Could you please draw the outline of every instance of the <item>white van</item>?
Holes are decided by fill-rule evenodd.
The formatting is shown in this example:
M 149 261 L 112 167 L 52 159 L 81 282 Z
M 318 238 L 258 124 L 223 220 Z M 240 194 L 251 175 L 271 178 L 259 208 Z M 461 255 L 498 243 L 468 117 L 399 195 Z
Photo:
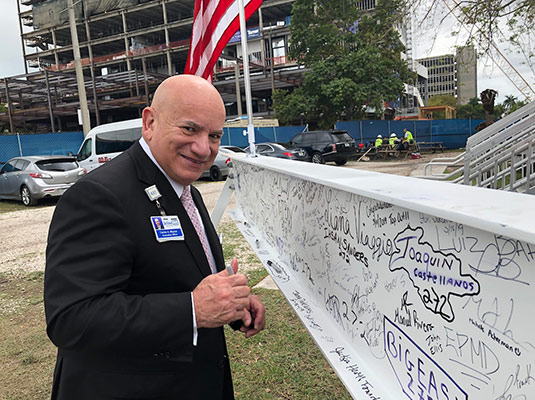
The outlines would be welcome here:
M 84 168 L 88 172 L 111 160 L 133 145 L 142 135 L 142 118 L 124 121 L 104 124 L 91 129 L 82 144 L 77 155 L 77 160 L 80 166 Z M 201 176 L 201 178 L 208 178 L 214 181 L 225 179 L 229 172 L 227 164 L 229 157 L 221 152 L 217 156 L 213 164 Z
M 77 160 L 81 167 L 85 168 L 88 172 L 109 161 L 133 145 L 142 135 L 142 118 L 124 121 L 104 124 L 91 129 L 81 146 L 77 155 Z

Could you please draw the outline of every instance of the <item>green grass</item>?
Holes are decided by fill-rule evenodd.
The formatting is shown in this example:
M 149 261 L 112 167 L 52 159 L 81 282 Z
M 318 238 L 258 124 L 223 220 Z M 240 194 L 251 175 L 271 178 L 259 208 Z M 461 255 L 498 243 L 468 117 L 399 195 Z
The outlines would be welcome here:
M 233 333 L 229 327 L 226 332 L 233 376 L 236 399 L 260 399 L 264 400 L 279 399 L 343 400 L 351 397 L 323 356 L 279 290 L 255 289 L 253 293 L 258 294 L 266 306 L 267 323 L 264 332 L 246 340 L 242 334 Z
M 50 398 L 50 393 L 56 350 L 45 334 L 44 310 L 42 300 L 43 272 L 30 274 L 24 277 L 0 274 L 0 330 L 2 338 L 0 344 L 0 398 L 12 400 L 37 400 Z
M 233 257 L 237 257 L 241 263 L 246 263 L 255 267 L 262 266 L 256 255 L 252 250 L 241 233 L 233 222 L 219 223 L 218 230 L 222 235 L 223 239 L 223 252 L 225 260 L 230 261 Z
M 281 293 L 277 290 L 253 289 L 254 293 L 260 296 L 267 308 L 267 323 L 266 330 L 247 340 L 242 334 L 225 327 L 237 400 L 304 399 L 332 399 L 343 400 L 351 398 Z M 34 272 L 22 277 L 6 273 L 0 273 L 0 376 L 0 399 L 19 400 L 49 400 L 56 354 L 56 349 L 46 336 L 43 301 L 43 272 Z M 251 288 L 268 275 L 263 267 L 257 267 L 246 272 Z
M 448 181 L 452 181 L 457 179 L 458 178 L 462 175 L 463 175 L 463 171 L 462 170 L 447 179 Z M 458 169 L 458 167 L 448 167 L 444 170 L 444 174 L 448 174 Z
M 15 211 L 26 209 L 26 207 L 20 202 L 8 200 L 1 200 L 0 203 L 0 214 L 2 213 L 6 213 L 10 212 Z
M 22 210 L 26 210 L 36 208 L 55 206 L 57 202 L 57 198 L 48 198 L 46 199 L 40 200 L 36 206 L 28 207 L 24 206 L 21 201 L 9 200 L 0 200 L 0 214 L 5 213 Z
M 259 267 L 249 271 L 246 274 L 249 286 L 252 288 L 256 285 L 266 277 L 269 276 L 267 272 L 263 267 Z

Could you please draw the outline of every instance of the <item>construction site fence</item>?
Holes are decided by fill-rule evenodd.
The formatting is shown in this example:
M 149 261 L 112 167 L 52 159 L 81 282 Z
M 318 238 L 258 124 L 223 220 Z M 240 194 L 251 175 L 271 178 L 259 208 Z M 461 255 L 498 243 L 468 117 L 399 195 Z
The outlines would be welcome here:
M 392 133 L 396 134 L 398 138 L 404 136 L 404 129 L 409 130 L 417 142 L 440 142 L 445 149 L 456 149 L 466 147 L 466 142 L 469 137 L 477 132 L 475 129 L 483 120 L 479 119 L 446 119 L 444 120 L 402 120 L 398 121 L 390 120 L 374 120 L 346 121 L 336 123 L 336 128 L 346 130 L 356 141 L 365 143 L 375 141 L 378 135 L 389 138 Z
M 306 125 L 300 125 L 302 126 L 266 127 L 254 128 L 255 134 L 255 143 L 274 142 L 287 142 L 298 133 L 303 131 L 306 129 Z M 222 145 L 229 145 L 242 147 L 246 147 L 249 145 L 246 127 L 234 127 L 230 128 L 224 128 L 224 133 L 221 142 Z
M 84 138 L 83 132 L 62 132 L 60 133 L 28 134 L 0 134 L 0 164 L 6 163 L 9 159 L 19 156 L 44 155 L 68 155 L 69 153 L 76 154 Z
M 374 141 L 378 134 L 388 138 L 393 131 L 399 137 L 403 136 L 403 129 L 409 129 L 418 142 L 440 142 L 445 149 L 464 148 L 468 137 L 475 133 L 475 127 L 483 120 L 446 120 L 412 121 L 364 120 L 356 121 L 337 122 L 336 128 L 346 130 L 356 141 L 365 143 Z M 17 156 L 42 155 L 65 155 L 77 153 L 84 137 L 82 132 L 63 132 L 59 133 L 31 134 L 0 134 L 0 165 Z M 255 143 L 272 142 L 287 142 L 298 133 L 307 130 L 307 125 L 293 126 L 265 127 L 255 128 Z M 224 128 L 224 134 L 221 141 L 222 145 L 245 147 L 249 145 L 246 127 Z
M 0 134 L 0 165 L 4 164 L 12 158 L 19 156 L 42 155 L 68 155 L 69 153 L 76 154 L 82 144 L 84 137 L 82 132 L 63 132 L 59 133 L 21 134 Z M 305 125 L 300 126 L 280 127 L 267 127 L 255 128 L 256 143 L 279 141 L 284 142 L 289 140 L 298 133 L 305 129 Z M 224 134 L 221 141 L 221 145 L 230 145 L 234 146 L 245 147 L 249 145 L 247 134 L 244 134 L 248 129 L 244 127 L 234 127 L 232 128 L 224 128 Z

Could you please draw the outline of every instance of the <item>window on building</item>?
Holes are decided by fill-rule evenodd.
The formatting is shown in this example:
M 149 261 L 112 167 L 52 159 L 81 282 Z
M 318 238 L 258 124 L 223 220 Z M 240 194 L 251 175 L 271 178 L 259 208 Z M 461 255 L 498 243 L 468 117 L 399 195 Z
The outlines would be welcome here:
M 286 56 L 286 53 L 285 38 L 283 37 L 279 38 L 276 38 L 272 40 L 273 52 L 273 57 L 275 58 L 282 57 Z

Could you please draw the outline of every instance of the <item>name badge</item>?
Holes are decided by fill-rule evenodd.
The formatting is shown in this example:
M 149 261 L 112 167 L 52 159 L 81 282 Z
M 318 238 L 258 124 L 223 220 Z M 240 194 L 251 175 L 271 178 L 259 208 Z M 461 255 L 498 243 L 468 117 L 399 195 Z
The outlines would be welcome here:
M 155 233 L 156 239 L 159 242 L 175 241 L 179 241 L 184 240 L 184 235 L 178 216 L 174 215 L 168 216 L 151 216 L 150 218 L 152 227 Z

